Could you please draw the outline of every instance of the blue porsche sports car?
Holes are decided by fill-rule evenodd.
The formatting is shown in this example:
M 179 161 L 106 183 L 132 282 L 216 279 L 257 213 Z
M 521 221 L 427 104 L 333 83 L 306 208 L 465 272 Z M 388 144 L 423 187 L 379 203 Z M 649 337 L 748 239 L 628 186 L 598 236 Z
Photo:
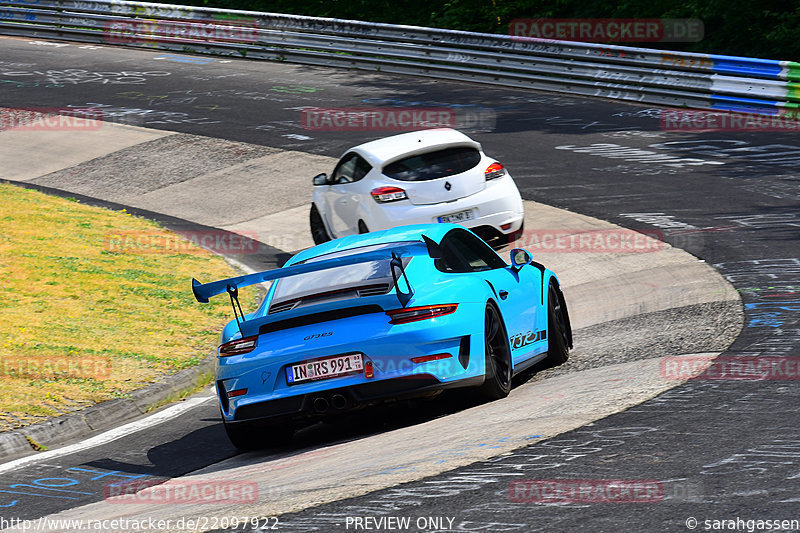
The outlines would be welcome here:
M 547 365 L 563 364 L 572 345 L 572 333 L 565 301 L 555 274 L 536 262 L 525 249 L 511 250 L 511 266 L 473 232 L 452 223 L 408 226 L 337 239 L 300 252 L 278 269 L 202 284 L 193 279 L 194 296 L 201 303 L 218 294 L 229 293 L 236 317 L 223 330 L 216 366 L 216 385 L 225 428 L 233 444 L 243 450 L 261 447 L 290 438 L 295 422 L 346 412 L 386 400 L 432 395 L 449 388 L 472 387 L 487 400 L 508 396 L 513 375 L 546 358 Z M 243 314 L 238 302 L 238 288 L 273 280 L 264 301 L 254 313 Z

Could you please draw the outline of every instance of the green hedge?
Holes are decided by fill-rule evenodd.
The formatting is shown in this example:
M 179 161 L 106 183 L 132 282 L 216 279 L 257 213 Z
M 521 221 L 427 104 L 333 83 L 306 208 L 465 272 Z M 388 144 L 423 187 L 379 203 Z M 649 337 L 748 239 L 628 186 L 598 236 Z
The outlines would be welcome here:
M 693 0 L 689 1 L 659 0 L 599 0 L 594 2 L 582 0 L 377 0 L 187 0 L 168 3 L 306 15 L 436 27 L 493 33 L 508 33 L 508 21 L 518 18 L 538 17 L 555 18 L 699 18 L 705 23 L 705 39 L 695 43 L 642 44 L 647 47 L 800 61 L 800 2 L 784 0 Z

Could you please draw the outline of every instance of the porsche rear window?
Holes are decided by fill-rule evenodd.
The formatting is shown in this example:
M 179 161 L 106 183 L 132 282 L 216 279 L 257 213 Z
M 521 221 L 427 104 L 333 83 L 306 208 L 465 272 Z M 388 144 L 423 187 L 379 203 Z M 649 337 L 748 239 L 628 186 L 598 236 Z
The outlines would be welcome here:
M 271 309 L 276 305 L 289 300 L 303 299 L 321 294 L 339 292 L 349 289 L 371 287 L 375 288 L 379 284 L 386 284 L 387 290 L 392 283 L 392 277 L 389 260 L 382 260 L 335 267 L 320 271 L 301 274 L 277 280 L 275 290 L 270 305 Z M 422 254 L 427 251 L 423 243 L 418 241 L 382 243 L 336 251 L 311 258 L 295 264 L 312 263 L 325 260 L 378 250 L 412 246 L 416 245 Z M 402 255 L 403 266 L 407 266 L 411 259 L 409 255 Z
M 377 280 L 391 280 L 391 273 L 388 260 L 386 261 L 375 261 L 332 268 L 322 271 L 303 274 L 279 280 L 273 298 L 273 302 L 327 292 L 345 287 L 361 285 Z
M 452 147 L 426 153 L 419 154 L 396 161 L 383 167 L 383 173 L 390 178 L 403 181 L 426 181 L 446 177 L 468 171 L 477 166 L 481 158 L 480 152 L 472 147 Z

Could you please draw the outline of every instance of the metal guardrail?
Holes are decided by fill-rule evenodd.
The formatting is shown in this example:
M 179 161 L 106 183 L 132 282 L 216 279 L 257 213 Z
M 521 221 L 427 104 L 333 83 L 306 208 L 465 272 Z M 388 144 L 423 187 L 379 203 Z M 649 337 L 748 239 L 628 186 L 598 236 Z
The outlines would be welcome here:
M 800 106 L 800 63 L 729 56 L 668 51 L 641 48 L 527 38 L 451 30 L 277 14 L 113 0 L 0 0 L 0 34 L 33 38 L 47 38 L 262 59 L 405 74 L 527 88 L 672 106 L 779 114 L 795 114 Z

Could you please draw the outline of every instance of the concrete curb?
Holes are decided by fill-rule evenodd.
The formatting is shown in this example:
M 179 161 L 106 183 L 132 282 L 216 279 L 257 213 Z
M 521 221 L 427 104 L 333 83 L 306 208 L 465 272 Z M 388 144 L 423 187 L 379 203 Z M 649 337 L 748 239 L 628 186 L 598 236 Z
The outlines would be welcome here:
M 0 461 L 34 453 L 36 445 L 49 448 L 82 438 L 92 433 L 107 430 L 146 414 L 155 406 L 186 391 L 196 388 L 204 374 L 213 372 L 216 354 L 209 354 L 198 365 L 164 377 L 159 381 L 143 388 L 132 391 L 129 398 L 122 398 L 105 401 L 83 409 L 10 431 L 0 432 Z

